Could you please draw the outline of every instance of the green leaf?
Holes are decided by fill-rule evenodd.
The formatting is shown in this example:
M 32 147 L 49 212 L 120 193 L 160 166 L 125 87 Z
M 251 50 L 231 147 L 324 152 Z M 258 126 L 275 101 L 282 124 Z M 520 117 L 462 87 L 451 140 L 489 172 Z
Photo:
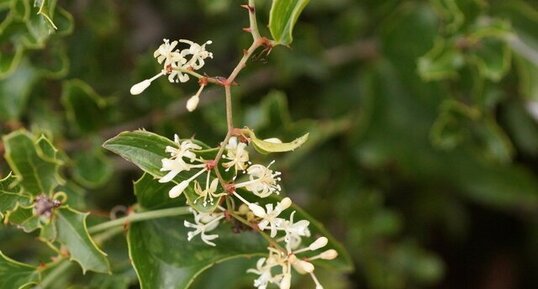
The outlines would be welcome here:
M 58 209 L 55 215 L 55 222 L 57 230 L 57 241 L 65 245 L 69 251 L 71 260 L 78 262 L 81 266 L 84 273 L 89 270 L 102 273 L 110 273 L 110 266 L 105 253 L 99 249 L 90 236 L 87 229 L 86 222 L 87 213 L 82 213 L 74 210 L 68 207 L 63 207 Z
M 19 206 L 27 206 L 31 205 L 31 197 L 29 196 L 22 195 L 18 193 L 14 193 L 5 191 L 0 189 L 0 218 L 3 218 L 6 214 L 15 209 Z
M 460 51 L 457 50 L 452 43 L 447 43 L 447 41 L 442 38 L 437 38 L 432 49 L 426 54 L 418 59 L 418 73 L 423 79 L 428 81 L 452 78 L 456 77 L 458 74 L 457 70 L 464 65 L 464 58 Z
M 24 60 L 15 71 L 11 74 L 6 79 L 0 80 L 0 99 L 0 120 L 14 120 L 19 118 L 25 107 L 28 101 L 29 96 L 33 86 L 38 76 L 35 70 L 26 59 Z M 0 56 L 1 59 L 5 56 Z
M 39 238 L 47 242 L 53 242 L 57 239 L 58 233 L 56 225 L 56 223 L 52 221 L 42 225 L 41 228 Z
M 168 193 L 169 191 L 175 184 L 171 182 L 167 183 L 159 183 L 154 177 L 147 173 L 144 173 L 142 177 L 134 183 L 134 192 L 136 196 L 138 201 L 138 205 L 144 210 L 168 208 L 171 207 L 175 207 L 183 205 L 178 198 L 173 199 L 169 198 Z
M 0 79 L 6 78 L 14 72 L 17 68 L 23 58 L 24 48 L 23 46 L 17 43 L 9 42 L 4 42 L 0 44 L 0 49 L 2 50 L 2 54 L 0 56 Z
M 32 232 L 38 229 L 41 225 L 40 221 L 39 216 L 34 215 L 33 208 L 32 206 L 24 207 L 19 206 L 14 210 L 9 212 L 6 216 L 7 220 L 10 224 L 15 225 L 22 230 L 27 233 Z
M 93 88 L 83 81 L 74 79 L 76 80 L 65 81 L 63 85 L 62 102 L 67 111 L 68 119 L 82 132 L 89 132 L 97 130 L 104 125 L 106 120 L 105 109 L 107 105 L 106 101 L 93 90 Z
M 169 139 L 153 133 L 145 131 L 134 131 L 132 132 L 122 132 L 117 136 L 107 141 L 103 144 L 103 147 L 119 155 L 139 167 L 139 168 L 155 177 L 161 177 L 165 175 L 165 173 L 160 171 L 162 165 L 161 160 L 170 156 L 165 151 L 167 146 L 177 147 L 175 143 Z
M 32 135 L 24 130 L 19 130 L 3 137 L 5 148 L 5 157 L 8 163 L 15 174 L 19 185 L 27 192 L 35 196 L 41 194 L 51 194 L 56 187 L 64 182 L 58 174 L 59 167 L 58 163 L 43 155 L 40 148 L 36 144 Z
M 11 192 L 15 193 L 20 191 L 20 187 L 17 186 L 16 182 L 17 180 L 16 179 L 11 172 L 7 175 L 7 176 L 2 179 L 0 179 L 0 190 L 5 190 L 3 191 Z
M 46 20 L 53 29 L 57 29 L 57 27 L 52 20 L 54 11 L 56 4 L 56 0 L 36 0 L 34 5 L 39 7 L 39 11 L 36 13 L 39 15 L 45 20 Z
M 456 0 L 431 0 L 432 6 L 440 16 L 443 21 L 448 22 L 444 28 L 446 28 L 447 32 L 452 33 L 456 32 L 464 23 L 465 19 L 465 16 L 459 7 Z
M 515 57 L 515 61 L 519 79 L 518 85 L 520 94 L 530 100 L 538 101 L 538 61 L 535 63 L 533 63 L 529 60 L 521 56 Z
M 259 152 L 265 154 L 276 152 L 284 152 L 293 151 L 298 148 L 302 145 L 307 141 L 309 135 L 308 133 L 288 143 L 284 143 L 276 141 L 262 140 L 256 137 L 255 133 L 251 130 L 247 130 L 247 133 L 255 149 Z
M 13 260 L 6 256 L 0 251 L 0 289 L 21 289 L 26 287 L 31 284 L 37 284 L 40 278 L 40 274 L 35 267 Z
M 291 44 L 293 39 L 292 34 L 294 26 L 297 21 L 300 14 L 309 2 L 309 0 L 273 0 L 270 12 L 269 23 L 269 28 L 273 38 L 276 42 L 276 44 L 287 45 Z
M 76 180 L 78 182 L 87 187 L 94 188 L 101 186 L 109 180 L 113 173 L 113 166 L 100 149 L 94 149 L 90 151 L 82 151 L 74 156 L 74 163 L 73 176 Z
M 232 234 L 230 226 L 221 224 L 215 231 L 220 237 L 217 241 L 217 247 L 211 247 L 198 240 L 187 241 L 187 231 L 181 219 L 175 218 L 166 218 L 157 220 L 135 223 L 131 225 L 128 234 L 129 254 L 140 281 L 141 289 L 164 288 L 171 289 L 188 288 L 192 282 L 201 272 L 210 267 L 215 263 L 238 257 L 251 257 L 265 254 L 267 246 L 261 236 L 251 232 L 246 232 L 239 234 Z
M 482 39 L 479 46 L 470 56 L 470 61 L 474 62 L 477 66 L 481 75 L 484 77 L 493 81 L 498 81 L 509 71 L 511 62 L 511 52 L 508 45 L 503 40 L 490 38 L 486 39 Z

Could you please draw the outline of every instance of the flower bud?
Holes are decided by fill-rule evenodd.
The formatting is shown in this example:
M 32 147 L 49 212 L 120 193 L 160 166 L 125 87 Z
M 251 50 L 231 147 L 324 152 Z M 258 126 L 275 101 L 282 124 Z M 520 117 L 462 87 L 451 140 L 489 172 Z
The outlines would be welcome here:
M 297 260 L 294 264 L 295 265 L 294 267 L 298 269 L 299 273 L 300 271 L 304 272 L 309 273 L 313 272 L 315 268 L 313 264 L 309 262 L 298 259 Z
M 281 200 L 279 205 L 281 210 L 284 210 L 288 208 L 292 203 L 291 199 L 288 197 L 285 198 Z
M 264 209 L 260 206 L 256 204 L 252 203 L 251 202 L 248 206 L 251 211 L 258 217 L 264 217 L 266 214 Z
M 194 95 L 187 101 L 186 106 L 187 110 L 190 112 L 194 111 L 196 109 L 199 102 L 199 95 L 197 94 L 195 95 Z
M 313 251 L 323 247 L 327 245 L 328 241 L 329 240 L 325 237 L 320 237 L 309 246 L 309 250 Z
M 169 192 L 169 197 L 171 198 L 175 198 L 182 194 L 182 192 L 186 189 L 189 184 L 189 182 L 187 181 L 182 181 L 182 182 L 172 188 Z
M 146 79 L 146 80 L 140 82 L 136 84 L 131 87 L 130 92 L 133 95 L 137 95 L 141 93 L 147 88 L 149 87 L 152 81 L 150 79 Z
M 322 259 L 327 260 L 331 260 L 335 259 L 338 255 L 337 251 L 333 249 L 331 249 L 326 251 L 325 251 L 320 254 L 319 257 Z

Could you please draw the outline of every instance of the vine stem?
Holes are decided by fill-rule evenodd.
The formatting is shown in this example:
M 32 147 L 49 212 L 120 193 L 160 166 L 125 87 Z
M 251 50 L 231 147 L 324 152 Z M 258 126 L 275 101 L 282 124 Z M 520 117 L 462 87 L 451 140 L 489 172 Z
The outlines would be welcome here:
M 93 234 L 98 232 L 133 222 L 138 222 L 140 221 L 167 217 L 190 214 L 189 207 L 177 207 L 173 208 L 170 208 L 150 211 L 130 214 L 124 217 L 113 220 L 106 222 L 93 226 L 88 229 L 89 233 Z
M 226 145 L 232 136 L 234 128 L 233 121 L 232 96 L 231 91 L 231 87 L 241 70 L 245 68 L 247 62 L 255 51 L 261 46 L 265 44 L 268 40 L 260 36 L 257 24 L 254 0 L 249 0 L 248 5 L 245 7 L 248 9 L 250 26 L 248 29 L 252 35 L 253 41 L 250 47 L 246 50 L 244 50 L 243 55 L 239 62 L 227 78 L 223 83 L 225 91 L 226 118 L 227 126 L 227 133 L 224 139 L 221 143 L 220 147 L 214 160 L 215 165 L 218 167 L 219 162 L 222 157 Z M 226 188 L 226 182 L 221 175 L 219 170 L 215 168 L 215 173 L 222 187 Z

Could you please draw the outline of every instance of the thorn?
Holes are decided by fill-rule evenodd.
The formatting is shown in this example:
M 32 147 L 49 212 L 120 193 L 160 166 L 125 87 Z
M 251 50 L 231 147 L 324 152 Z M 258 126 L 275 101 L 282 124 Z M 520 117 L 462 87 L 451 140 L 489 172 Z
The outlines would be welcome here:
M 251 33 L 252 31 L 253 30 L 249 27 L 241 29 L 245 32 Z

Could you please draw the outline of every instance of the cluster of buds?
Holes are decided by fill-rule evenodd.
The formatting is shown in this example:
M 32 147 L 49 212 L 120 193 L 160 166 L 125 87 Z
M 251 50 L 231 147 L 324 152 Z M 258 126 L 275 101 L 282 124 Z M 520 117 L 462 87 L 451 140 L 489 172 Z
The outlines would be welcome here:
M 167 147 L 166 152 L 170 154 L 170 158 L 162 159 L 162 171 L 169 172 L 158 181 L 169 182 L 182 172 L 197 170 L 192 176 L 176 185 L 168 192 L 171 198 L 177 197 L 193 182 L 194 192 L 199 196 L 194 202 L 202 201 L 203 206 L 214 205 L 215 200 L 223 196 L 229 197 L 233 196 L 243 203 L 234 213 L 243 216 L 261 232 L 274 240 L 274 246 L 270 247 L 268 256 L 258 260 L 256 268 L 247 271 L 259 275 L 253 286 L 264 289 L 270 284 L 276 284 L 282 289 L 290 288 L 292 268 L 300 274 L 310 274 L 316 285 L 317 289 L 323 288 L 314 274 L 314 266 L 310 261 L 317 259 L 324 259 L 329 260 L 337 257 L 337 252 L 331 249 L 310 257 L 298 257 L 299 254 L 303 254 L 323 248 L 328 242 L 327 237 L 320 237 L 307 247 L 302 247 L 302 240 L 311 236 L 309 228 L 310 222 L 306 220 L 294 221 L 295 211 L 291 212 L 287 217 L 282 217 L 283 213 L 292 205 L 291 199 L 286 197 L 276 204 L 268 204 L 262 206 L 255 202 L 248 201 L 242 193 L 248 192 L 259 198 L 265 198 L 275 194 L 279 194 L 281 190 L 279 183 L 281 173 L 270 168 L 274 161 L 267 166 L 259 164 L 254 164 L 250 161 L 247 143 L 239 141 L 237 137 L 231 137 L 225 148 L 221 164 L 226 171 L 233 170 L 233 183 L 225 188 L 219 186 L 219 179 L 213 176 L 211 171 L 216 168 L 215 160 L 205 160 L 197 155 L 197 151 L 203 149 L 191 140 L 182 140 L 176 135 L 174 141 L 177 147 Z M 226 216 L 225 212 L 231 209 L 217 206 L 215 212 L 205 213 L 190 209 L 194 216 L 194 222 L 185 221 L 184 226 L 193 230 L 188 232 L 188 241 L 199 235 L 202 241 L 211 246 L 216 246 L 214 240 L 218 238 L 218 234 L 210 234 Z M 200 185 L 197 178 L 205 173 L 205 186 Z
M 159 73 L 152 77 L 144 80 L 132 86 L 129 92 L 133 95 L 138 95 L 151 85 L 154 80 L 162 76 L 168 75 L 168 80 L 173 83 L 186 82 L 190 79 L 189 73 L 201 69 L 205 64 L 205 59 L 209 58 L 213 58 L 213 54 L 206 50 L 206 45 L 213 43 L 208 41 L 201 45 L 189 40 L 182 39 L 171 42 L 167 39 L 163 39 L 163 44 L 154 52 L 154 56 L 159 64 L 163 65 L 163 69 Z M 198 104 L 200 95 L 207 83 L 203 78 L 199 80 L 200 87 L 196 94 L 189 99 L 186 106 L 189 111 L 195 110 Z M 189 47 L 181 50 L 176 48 L 179 42 L 189 45 Z

